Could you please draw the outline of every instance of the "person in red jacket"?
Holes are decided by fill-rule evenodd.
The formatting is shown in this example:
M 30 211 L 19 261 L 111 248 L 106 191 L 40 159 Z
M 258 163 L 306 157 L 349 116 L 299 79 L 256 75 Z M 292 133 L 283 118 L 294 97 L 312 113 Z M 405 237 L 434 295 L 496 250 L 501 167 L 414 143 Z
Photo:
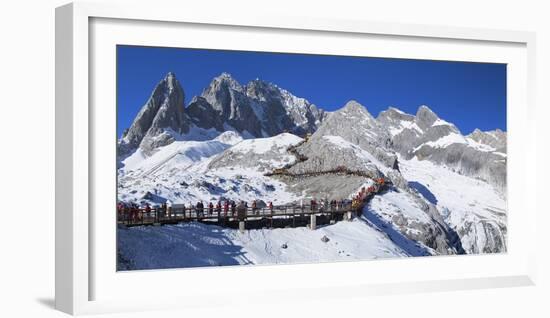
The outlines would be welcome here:
M 258 214 L 259 210 L 257 210 L 257 204 L 256 200 L 253 200 L 252 204 L 252 208 L 253 214 Z
M 117 205 L 117 216 L 118 220 L 122 220 L 123 216 L 124 208 L 121 201 Z
M 226 217 L 228 213 L 229 209 L 229 203 L 227 200 L 224 202 L 223 209 L 224 213 L 224 217 Z
M 128 204 L 124 204 L 124 215 L 127 222 L 130 222 L 132 217 L 131 214 L 131 212 L 130 208 Z

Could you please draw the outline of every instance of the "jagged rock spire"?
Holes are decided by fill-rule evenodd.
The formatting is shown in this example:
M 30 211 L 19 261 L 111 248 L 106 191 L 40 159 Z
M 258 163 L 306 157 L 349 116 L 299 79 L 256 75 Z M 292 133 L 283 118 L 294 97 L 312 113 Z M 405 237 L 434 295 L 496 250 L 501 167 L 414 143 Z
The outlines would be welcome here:
M 174 73 L 169 72 L 156 86 L 153 90 L 152 94 L 136 116 L 132 124 L 122 138 L 121 143 L 128 149 L 134 149 L 141 147 L 149 150 L 164 142 L 159 141 L 152 143 L 151 138 L 160 134 L 181 134 L 187 132 L 188 126 L 184 114 L 184 92 Z

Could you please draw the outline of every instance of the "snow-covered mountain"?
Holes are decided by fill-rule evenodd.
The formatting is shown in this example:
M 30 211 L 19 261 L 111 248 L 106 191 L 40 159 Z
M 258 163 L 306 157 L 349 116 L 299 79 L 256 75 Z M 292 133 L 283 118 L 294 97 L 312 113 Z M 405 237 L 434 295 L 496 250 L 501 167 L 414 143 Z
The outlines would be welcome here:
M 493 148 L 497 151 L 504 153 L 506 153 L 507 136 L 506 133 L 499 129 L 484 132 L 476 128 L 471 134 L 467 135 L 467 137 L 481 144 L 489 146 Z
M 300 172 L 329 171 L 341 166 L 375 178 L 382 176 L 390 180 L 395 187 L 392 191 L 376 198 L 369 206 L 367 215 L 381 220 L 385 217 L 384 213 L 378 214 L 382 209 L 390 215 L 387 221 L 398 227 L 403 238 L 423 243 L 426 248 L 440 254 L 453 254 L 462 252 L 460 241 L 454 230 L 447 226 L 436 207 L 426 202 L 417 192 L 410 188 L 407 182 L 400 172 L 397 155 L 391 150 L 390 133 L 367 110 L 364 106 L 352 100 L 329 116 L 312 136 L 310 141 L 299 146 L 296 150 L 308 159 L 290 167 L 290 171 Z M 329 184 L 341 178 L 341 183 L 354 184 L 353 180 L 347 176 L 332 176 L 315 181 L 320 185 Z M 366 180 L 359 178 L 355 184 L 355 189 L 359 188 Z M 369 209 L 378 203 L 385 208 Z M 309 185 L 310 191 L 315 192 L 318 187 Z M 300 183 L 309 182 L 301 178 Z M 333 189 L 334 194 L 341 192 Z
M 402 172 L 411 187 L 437 208 L 444 221 L 460 236 L 463 248 L 468 253 L 492 253 L 506 251 L 506 200 L 498 190 L 487 182 L 462 175 L 449 169 L 426 160 L 420 160 L 414 158 L 410 160 L 402 160 L 400 166 Z
M 186 224 L 156 228 L 120 229 L 119 252 L 123 257 L 134 261 L 133 268 L 155 268 L 212 265 L 281 263 L 469 253 L 489 253 L 506 251 L 506 201 L 504 193 L 506 182 L 506 133 L 499 130 L 484 132 L 477 130 L 464 137 L 455 125 L 442 119 L 426 106 L 421 106 L 414 116 L 391 107 L 374 118 L 362 104 L 352 100 L 338 110 L 329 113 L 273 84 L 258 80 L 242 85 L 226 73 L 214 78 L 208 87 L 185 108 L 183 88 L 173 74 L 169 73 L 158 85 L 119 142 L 118 198 L 122 201 L 147 202 L 154 204 L 164 202 L 192 204 L 200 200 L 208 202 L 223 199 L 270 202 L 275 205 L 302 202 L 315 198 L 340 199 L 349 198 L 361 188 L 372 184 L 372 178 L 384 177 L 392 182 L 390 190 L 374 197 L 365 208 L 361 218 L 324 227 L 318 231 L 299 229 L 275 229 L 251 230 L 245 234 L 204 224 Z M 317 243 L 320 233 L 332 237 L 331 244 Z M 268 173 L 283 168 L 288 172 L 283 175 L 272 175 Z M 170 255 L 163 255 L 159 245 L 169 246 Z M 343 166 L 352 173 L 337 173 Z M 143 258 L 141 252 L 156 256 Z M 235 254 L 226 252 L 230 245 Z M 289 246 L 281 251 L 282 243 Z M 184 246 L 203 246 L 198 249 Z M 181 247 L 177 242 L 188 242 Z M 313 133 L 304 139 L 304 133 Z
M 119 199 L 123 201 L 147 201 L 153 204 L 157 204 L 167 201 L 178 203 L 193 204 L 200 200 L 207 201 L 215 201 L 222 199 L 251 201 L 255 199 L 282 204 L 293 202 L 298 199 L 297 194 L 290 192 L 283 182 L 264 176 L 265 173 L 295 160 L 286 150 L 289 146 L 301 142 L 301 138 L 287 132 L 273 137 L 244 140 L 234 132 L 228 130 L 212 140 L 202 141 L 178 141 L 158 149 L 154 155 L 147 158 L 140 149 L 123 161 L 123 168 L 119 169 Z
M 224 131 L 223 124 L 229 125 L 240 132 L 247 132 L 255 137 L 266 137 L 276 135 L 286 131 L 301 135 L 308 132 L 314 132 L 324 117 L 324 112 L 303 98 L 299 98 L 273 84 L 257 79 L 252 81 L 245 85 L 241 85 L 227 73 L 223 73 L 214 79 L 201 95 L 192 101 L 189 106 L 189 111 L 194 122 L 199 126 L 205 128 L 215 128 L 220 131 Z M 212 123 L 212 115 L 221 121 Z M 194 111 L 200 107 L 201 111 Z
M 487 181 L 503 192 L 506 187 L 506 133 L 499 130 L 491 132 L 483 132 L 476 130 L 470 135 L 464 136 L 455 125 L 440 118 L 430 109 L 426 106 L 421 106 L 415 116 L 403 112 L 393 107 L 380 113 L 377 119 L 391 134 L 392 148 L 406 159 L 417 158 L 421 160 L 428 160 L 439 165 L 443 165 L 462 174 Z
M 174 141 L 175 135 L 180 135 L 189 131 L 189 123 L 183 112 L 184 91 L 173 73 L 168 73 L 165 78 L 160 81 L 154 89 L 148 100 L 137 115 L 129 129 L 125 131 L 119 143 L 119 151 L 122 155 L 131 153 L 139 147 L 144 151 L 148 153 L 154 149 L 168 144 Z
M 125 131 L 118 144 L 120 159 L 138 149 L 147 154 L 152 154 L 156 148 L 167 145 L 178 140 L 210 139 L 226 131 L 235 131 L 247 138 L 267 137 L 286 132 L 302 135 L 309 132 L 314 132 L 325 117 L 325 112 L 303 98 L 299 98 L 271 83 L 255 80 L 245 85 L 241 85 L 226 72 L 213 79 L 200 96 L 194 96 L 188 106 L 184 105 L 184 90 L 174 74 L 170 72 L 157 84 L 148 100 L 143 106 L 130 127 Z

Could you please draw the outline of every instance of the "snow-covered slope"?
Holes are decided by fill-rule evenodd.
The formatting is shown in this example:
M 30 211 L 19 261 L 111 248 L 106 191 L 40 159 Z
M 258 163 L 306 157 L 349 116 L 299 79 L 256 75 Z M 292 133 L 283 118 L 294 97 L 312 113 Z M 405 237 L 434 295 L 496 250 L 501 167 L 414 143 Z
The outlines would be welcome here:
M 499 129 L 491 131 L 484 132 L 476 128 L 472 133 L 467 136 L 468 138 L 477 142 L 481 144 L 486 145 L 498 151 L 502 152 L 506 152 L 506 147 L 507 137 L 506 133 Z
M 291 202 L 299 198 L 299 194 L 288 192 L 286 184 L 263 175 L 267 172 L 291 162 L 296 159 L 287 153 L 287 147 L 303 140 L 295 135 L 285 133 L 274 137 L 243 140 L 232 132 L 227 132 L 210 141 L 178 141 L 160 148 L 151 156 L 144 156 L 139 150 L 123 161 L 124 167 L 119 170 L 119 200 L 126 201 L 148 202 L 158 204 L 167 200 L 173 203 L 193 204 L 200 200 L 205 201 L 216 201 L 222 198 L 251 201 L 255 199 L 274 202 L 280 204 Z
M 283 133 L 277 136 L 266 138 L 260 138 L 245 140 L 232 147 L 212 160 L 208 167 L 214 169 L 232 167 L 242 167 L 252 169 L 261 172 L 268 172 L 293 162 L 297 159 L 287 152 L 287 148 L 302 141 L 302 138 L 292 134 L 287 133 Z
M 351 222 L 341 222 L 312 231 L 306 228 L 265 229 L 251 230 L 241 233 L 237 230 L 196 223 L 190 223 L 157 227 L 146 227 L 119 229 L 118 236 L 119 256 L 123 261 L 119 263 L 119 269 L 145 269 L 232 265 L 279 264 L 365 260 L 383 258 L 412 256 L 407 245 L 403 248 L 391 240 L 389 236 L 365 219 L 357 219 Z M 324 242 L 320 239 L 325 235 L 330 241 Z
M 427 204 L 417 195 L 410 191 L 394 189 L 380 195 L 375 196 L 368 204 L 363 212 L 364 217 L 383 229 L 387 233 L 396 241 L 403 242 L 416 247 L 416 255 L 425 255 L 458 254 L 463 253 L 463 249 L 457 233 L 448 227 L 440 215 L 438 210 L 434 206 Z
M 145 154 L 139 149 L 131 155 L 122 161 L 123 167 L 119 170 L 127 176 L 140 177 L 148 177 L 155 174 L 159 170 L 165 171 L 174 168 L 184 167 L 221 152 L 233 144 L 238 142 L 243 139 L 235 136 L 233 140 L 230 136 L 226 136 L 232 132 L 228 132 L 219 138 L 207 141 L 177 141 L 163 147 L 158 148 L 156 152 L 149 156 Z
M 506 187 L 506 133 L 500 130 L 485 132 L 476 129 L 472 134 L 464 136 L 455 125 L 438 117 L 429 107 L 424 105 L 419 107 L 416 115 L 407 114 L 395 108 L 391 107 L 387 110 L 380 113 L 377 120 L 381 125 L 390 131 L 391 137 L 391 148 L 407 159 L 415 157 L 421 160 L 427 160 L 437 164 L 446 166 L 465 175 L 485 180 L 503 192 Z
M 460 235 L 463 248 L 469 253 L 479 253 L 502 252 L 506 251 L 506 202 L 503 196 L 492 186 L 486 182 L 458 174 L 450 169 L 436 165 L 428 161 L 423 161 L 413 158 L 412 160 L 400 160 L 401 171 L 411 186 L 424 196 L 426 200 L 437 206 L 445 221 Z

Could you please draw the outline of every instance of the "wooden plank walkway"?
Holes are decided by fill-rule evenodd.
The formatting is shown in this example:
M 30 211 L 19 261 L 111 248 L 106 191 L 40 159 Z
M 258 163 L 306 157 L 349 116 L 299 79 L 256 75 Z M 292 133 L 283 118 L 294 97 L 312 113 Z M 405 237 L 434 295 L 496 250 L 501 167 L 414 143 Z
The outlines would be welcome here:
M 214 209 L 211 211 L 206 207 L 201 211 L 195 208 L 167 208 L 166 211 L 162 208 L 152 208 L 148 210 L 143 208 L 135 209 L 130 209 L 125 213 L 119 213 L 118 223 L 128 225 L 151 225 L 155 223 L 166 224 L 195 221 L 202 222 L 215 222 L 245 220 L 243 221 L 265 218 L 287 218 L 295 216 L 308 216 L 314 214 L 322 215 L 341 214 L 352 211 L 351 203 L 343 205 L 329 206 L 325 208 L 306 206 L 295 205 L 275 206 L 271 209 L 267 208 L 262 208 L 254 209 L 248 207 L 244 215 L 230 209 L 225 213 L 222 207 L 221 211 Z
M 175 224 L 185 222 L 200 222 L 233 227 L 237 225 L 242 226 L 246 224 L 259 224 L 263 227 L 276 227 L 295 226 L 306 221 L 308 225 L 315 227 L 317 218 L 330 222 L 346 219 L 350 219 L 354 216 L 360 215 L 363 208 L 374 196 L 383 190 L 384 185 L 377 185 L 372 190 L 364 193 L 360 200 L 348 201 L 344 203 L 332 204 L 323 207 L 318 203 L 314 205 L 291 205 L 275 206 L 271 209 L 267 207 L 254 209 L 249 207 L 239 213 L 238 205 L 234 210 L 230 207 L 226 213 L 223 208 L 210 210 L 207 206 L 201 210 L 195 207 L 179 208 L 168 207 L 165 209 L 161 207 L 149 208 L 126 208 L 118 212 L 117 219 L 119 225 L 131 226 Z M 237 224 L 244 221 L 244 224 Z

